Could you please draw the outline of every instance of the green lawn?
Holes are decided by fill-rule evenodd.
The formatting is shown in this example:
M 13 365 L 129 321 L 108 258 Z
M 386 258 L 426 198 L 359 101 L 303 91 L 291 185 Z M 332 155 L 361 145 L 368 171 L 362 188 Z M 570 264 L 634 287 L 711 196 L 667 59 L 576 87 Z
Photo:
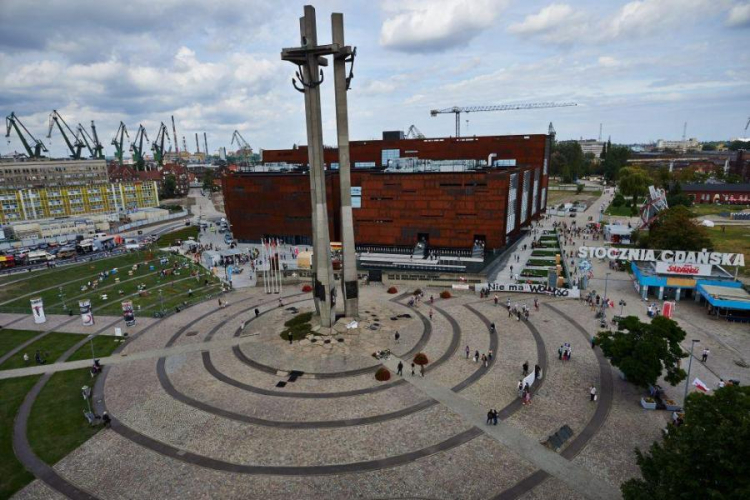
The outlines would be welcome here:
M 695 217 L 709 215 L 717 215 L 723 213 L 728 213 L 739 212 L 750 208 L 750 205 L 728 205 L 706 204 L 695 204 L 689 209 Z
M 17 412 L 25 396 L 37 381 L 40 376 L 31 376 L 19 378 L 0 380 L 0 499 L 7 499 L 34 479 L 34 475 L 27 471 L 14 455 L 12 444 L 13 423 Z
M 119 338 L 109 335 L 98 335 L 93 337 L 94 351 L 96 359 L 110 356 L 115 349 L 121 345 L 121 343 L 115 340 Z M 89 341 L 72 354 L 66 361 L 74 361 L 87 359 L 91 359 L 91 341 Z
M 631 206 L 627 205 L 616 207 L 610 204 L 605 211 L 605 215 L 608 215 L 622 217 L 629 217 L 638 215 L 639 211 L 634 214 L 631 213 Z
M 523 270 L 520 275 L 522 277 L 542 277 L 546 278 L 548 275 L 548 270 L 527 269 L 523 269 Z
M 71 347 L 85 338 L 85 335 L 79 334 L 52 332 L 30 345 L 25 349 L 19 352 L 0 365 L 0 370 L 22 368 L 26 366 L 23 360 L 23 354 L 28 353 L 30 359 L 29 366 L 35 366 L 35 354 L 37 350 L 40 350 L 47 364 L 52 363 Z
M 560 251 L 558 250 L 553 250 L 535 249 L 534 251 L 533 249 L 531 256 L 534 257 L 545 257 L 550 256 L 554 257 L 556 255 L 560 253 Z
M 532 266 L 545 266 L 547 267 L 552 266 L 556 266 L 557 264 L 555 260 L 543 259 L 530 259 L 527 261 L 527 265 Z
M 186 240 L 190 237 L 197 238 L 199 231 L 199 226 L 191 225 L 182 228 L 176 231 L 168 233 L 159 237 L 156 244 L 161 247 L 172 246 L 176 239 Z
M 38 331 L 3 329 L 0 332 L 0 356 L 4 355 L 22 343 L 42 333 Z
M 744 253 L 745 257 L 750 259 L 750 226 L 724 226 L 723 231 L 721 225 L 717 225 L 712 228 L 706 228 L 714 245 L 714 250 L 719 252 L 734 253 Z M 744 268 L 740 268 L 740 274 L 750 278 L 750 265 L 746 265 Z M 732 267 L 728 271 L 733 272 Z
M 55 287 L 50 294 L 56 298 L 58 293 L 57 286 L 69 281 L 86 282 L 95 278 L 99 272 L 116 268 L 128 267 L 136 263 L 145 261 L 146 257 L 143 252 L 132 252 L 123 255 L 74 265 L 67 265 L 43 271 L 37 271 L 9 276 L 4 276 L 0 283 L 14 282 L 0 288 L 0 301 L 5 301 L 30 294 L 39 295 L 34 293 L 49 287 Z M 27 309 L 29 297 L 25 297 Z
M 81 388 L 85 385 L 92 387 L 96 379 L 91 378 L 89 368 L 58 372 L 52 376 L 39 395 L 32 408 L 28 424 L 28 439 L 33 450 L 38 457 L 49 465 L 53 465 L 103 428 L 99 426 L 91 427 L 85 419 L 83 412 L 87 406 L 81 395 Z

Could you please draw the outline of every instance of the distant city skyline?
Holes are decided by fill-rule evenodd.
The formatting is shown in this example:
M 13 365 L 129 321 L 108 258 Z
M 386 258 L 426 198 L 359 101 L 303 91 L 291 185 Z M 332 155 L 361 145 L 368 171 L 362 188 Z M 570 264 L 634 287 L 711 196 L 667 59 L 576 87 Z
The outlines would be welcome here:
M 276 149 L 306 142 L 302 97 L 290 85 L 294 68 L 279 59 L 281 48 L 298 45 L 298 19 L 306 2 L 317 8 L 320 43 L 330 41 L 330 12 L 344 12 L 347 42 L 358 49 L 349 101 L 352 140 L 379 139 L 383 130 L 406 130 L 414 123 L 428 138 L 454 135 L 453 115 L 430 116 L 430 108 L 549 101 L 577 101 L 577 108 L 462 114 L 462 135 L 491 135 L 545 133 L 551 120 L 560 140 L 597 138 L 603 123 L 603 138 L 618 143 L 639 143 L 681 139 L 685 121 L 688 136 L 707 142 L 748 135 L 743 130 L 750 113 L 750 56 L 744 48 L 750 35 L 750 3 L 746 0 L 654 0 L 624 1 L 416 0 L 281 2 L 254 0 L 190 0 L 165 2 L 97 0 L 44 1 L 4 0 L 0 4 L 0 111 L 6 116 L 14 110 L 33 134 L 47 144 L 53 156 L 65 156 L 66 150 L 57 130 L 46 140 L 48 114 L 56 108 L 71 126 L 94 119 L 107 155 L 114 154 L 110 142 L 121 119 L 133 135 L 142 122 L 153 139 L 161 121 L 171 127 L 170 116 L 175 115 L 180 150 L 184 134 L 190 151 L 195 151 L 195 133 L 207 133 L 210 152 L 230 145 L 232 133 L 237 128 L 254 148 Z M 331 67 L 323 85 L 324 143 L 336 144 Z M 24 149 L 13 132 L 0 149 L 3 154 Z

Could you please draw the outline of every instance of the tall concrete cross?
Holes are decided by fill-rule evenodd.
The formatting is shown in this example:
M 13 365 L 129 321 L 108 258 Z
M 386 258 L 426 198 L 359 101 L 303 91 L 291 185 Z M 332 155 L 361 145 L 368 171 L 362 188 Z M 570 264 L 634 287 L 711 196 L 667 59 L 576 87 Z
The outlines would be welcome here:
M 311 190 L 313 242 L 313 269 L 314 281 L 313 290 L 315 306 L 319 316 L 321 326 L 331 328 L 335 320 L 336 291 L 332 266 L 326 197 L 323 147 L 320 91 L 319 87 L 325 77 L 319 67 L 327 65 L 326 55 L 331 55 L 338 52 L 339 47 L 332 45 L 318 45 L 315 11 L 314 7 L 307 5 L 304 9 L 304 16 L 300 18 L 301 47 L 282 49 L 281 58 L 298 66 L 297 78 L 303 87 L 298 87 L 294 78 L 293 83 L 297 90 L 304 93 L 305 103 Z
M 332 21 L 332 42 L 339 47 L 339 51 L 334 55 L 334 77 L 337 129 L 341 210 L 342 266 L 342 271 L 341 275 L 345 309 L 345 315 L 349 317 L 358 318 L 358 286 L 353 225 L 353 216 L 351 198 L 351 173 L 349 140 L 347 92 L 353 74 L 351 69 L 347 77 L 346 62 L 353 64 L 357 50 L 345 45 L 344 34 L 343 13 L 333 13 L 331 17 Z

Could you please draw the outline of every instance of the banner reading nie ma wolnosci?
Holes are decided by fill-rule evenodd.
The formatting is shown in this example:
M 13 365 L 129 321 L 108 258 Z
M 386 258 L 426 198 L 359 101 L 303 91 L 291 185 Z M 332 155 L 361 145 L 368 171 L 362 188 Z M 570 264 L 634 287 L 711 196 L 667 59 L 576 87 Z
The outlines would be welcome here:
M 90 300 L 86 299 L 86 300 L 79 301 L 79 308 L 83 326 L 90 326 L 94 325 L 94 319 L 93 314 L 91 310 L 91 304 Z
M 43 302 L 41 298 L 36 298 L 30 300 L 32 312 L 34 319 L 35 324 L 41 324 L 46 322 L 46 318 L 43 307 Z

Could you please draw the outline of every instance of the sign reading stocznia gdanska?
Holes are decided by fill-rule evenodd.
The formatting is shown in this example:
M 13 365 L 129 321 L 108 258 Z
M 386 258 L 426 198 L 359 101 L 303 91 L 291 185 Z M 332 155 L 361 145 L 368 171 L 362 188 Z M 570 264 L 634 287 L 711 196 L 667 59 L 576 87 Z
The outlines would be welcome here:
M 590 247 L 583 246 L 578 249 L 577 257 L 589 259 L 594 258 L 616 260 L 659 262 L 678 264 L 704 264 L 745 267 L 744 253 L 728 253 L 710 252 L 705 249 L 699 252 L 624 248 Z

